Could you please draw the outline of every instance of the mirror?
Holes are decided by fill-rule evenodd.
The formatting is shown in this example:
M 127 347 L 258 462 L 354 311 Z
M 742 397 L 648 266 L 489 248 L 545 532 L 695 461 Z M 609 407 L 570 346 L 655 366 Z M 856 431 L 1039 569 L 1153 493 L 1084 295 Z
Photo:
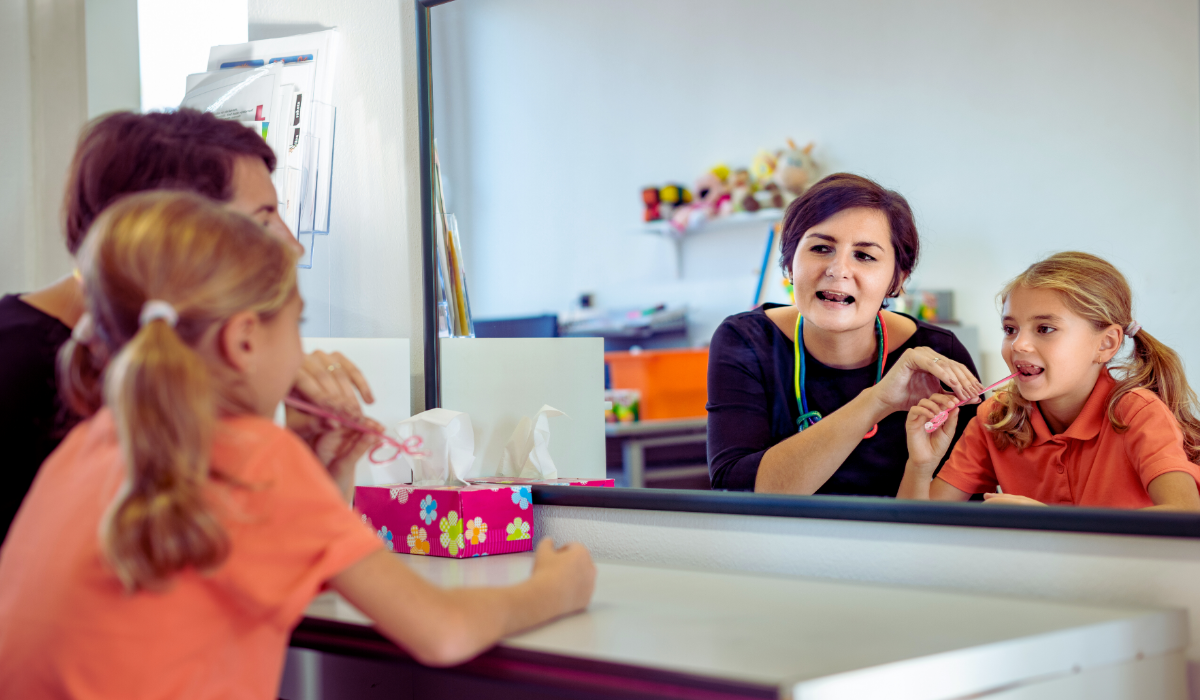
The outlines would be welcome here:
M 921 234 L 921 257 L 908 289 L 945 292 L 937 315 L 966 345 L 985 385 L 1006 375 L 996 295 L 1007 280 L 1052 251 L 1085 250 L 1115 263 L 1132 284 L 1136 319 L 1200 373 L 1200 329 L 1184 320 L 1200 246 L 1200 41 L 1196 3 L 1174 0 L 1146 8 L 1110 0 L 1090 3 L 984 2 L 742 2 L 502 0 L 457 0 L 425 12 L 422 98 L 434 104 L 428 135 L 436 136 L 446 207 L 460 223 L 473 317 L 479 322 L 555 317 L 558 335 L 590 334 L 607 327 L 606 350 L 704 348 L 722 319 L 763 302 L 789 303 L 778 264 L 778 237 L 768 246 L 768 230 L 779 212 L 738 213 L 679 231 L 666 222 L 647 222 L 643 189 L 678 184 L 695 191 L 697 178 L 718 166 L 750 169 L 757 155 L 810 144 L 818 175 L 853 171 L 906 196 Z M 664 435 L 685 444 L 703 428 L 683 426 Z M 639 311 L 639 329 L 620 323 Z M 427 301 L 437 293 L 426 280 Z

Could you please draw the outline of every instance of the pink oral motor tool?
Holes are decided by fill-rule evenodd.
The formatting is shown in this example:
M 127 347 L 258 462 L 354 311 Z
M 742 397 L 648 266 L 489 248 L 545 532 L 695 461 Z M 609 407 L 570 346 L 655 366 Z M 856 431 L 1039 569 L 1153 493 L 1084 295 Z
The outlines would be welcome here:
M 924 426 L 926 432 L 931 433 L 941 427 L 947 420 L 951 411 L 967 403 L 967 401 L 959 401 L 949 408 L 937 414 L 928 422 Z M 987 387 L 981 392 L 977 396 L 987 392 L 1016 377 L 1020 373 L 1014 373 L 1004 378 Z

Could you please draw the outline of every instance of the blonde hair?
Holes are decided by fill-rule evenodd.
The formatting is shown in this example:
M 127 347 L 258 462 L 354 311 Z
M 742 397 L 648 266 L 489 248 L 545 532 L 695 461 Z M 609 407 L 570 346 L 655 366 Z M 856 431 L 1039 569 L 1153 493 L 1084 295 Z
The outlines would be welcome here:
M 1131 290 L 1124 276 L 1111 264 L 1096 256 L 1080 252 L 1057 253 L 1031 266 L 1007 284 L 999 296 L 1003 303 L 1017 287 L 1056 290 L 1070 310 L 1091 323 L 1098 331 L 1117 325 L 1125 331 L 1133 323 Z M 1182 363 L 1177 353 L 1142 328 L 1133 337 L 1133 350 L 1129 363 L 1111 368 L 1118 370 L 1117 382 L 1108 400 L 1107 415 L 1115 430 L 1123 431 L 1129 428 L 1118 419 L 1118 407 L 1125 394 L 1140 388 L 1151 390 L 1168 406 L 1178 422 L 1184 437 L 1184 447 L 1189 460 L 1196 463 L 1200 457 L 1200 420 L 1195 416 L 1197 397 L 1187 382 Z M 1012 443 L 1020 451 L 1031 444 L 1034 434 L 1030 416 L 1034 408 L 1011 383 L 996 393 L 996 403 L 990 411 L 985 425 L 993 434 L 998 448 L 1003 449 Z
M 296 293 L 295 252 L 251 220 L 197 195 L 160 191 L 135 194 L 114 203 L 96 220 L 78 255 L 92 331 L 69 341 L 59 352 L 60 387 L 67 404 L 86 417 L 105 404 L 112 412 L 128 474 L 102 524 L 100 534 L 105 555 L 127 590 L 160 588 L 172 574 L 189 567 L 203 570 L 217 567 L 228 556 L 228 537 L 206 502 L 204 490 L 210 476 L 209 453 L 218 413 L 246 413 L 249 409 L 232 372 L 200 345 L 216 336 L 227 319 L 246 309 L 269 321 Z M 142 304 L 153 298 L 170 303 L 179 315 L 175 327 L 160 319 L 139 325 Z

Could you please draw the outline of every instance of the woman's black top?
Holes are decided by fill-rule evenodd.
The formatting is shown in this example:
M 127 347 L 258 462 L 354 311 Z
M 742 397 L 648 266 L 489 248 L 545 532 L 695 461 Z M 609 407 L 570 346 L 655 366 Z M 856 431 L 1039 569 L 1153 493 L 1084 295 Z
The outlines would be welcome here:
M 4 457 L 0 464 L 0 542 L 5 535 L 42 462 L 58 445 L 72 424 L 56 393 L 55 362 L 58 349 L 69 338 L 71 330 L 59 320 L 29 305 L 13 294 L 0 298 L 0 399 L 0 445 L 4 446 Z
M 797 420 L 800 415 L 794 391 L 794 344 L 767 316 L 764 310 L 779 304 L 767 304 L 748 312 L 730 316 L 719 326 L 711 340 L 708 371 L 707 448 L 712 489 L 753 490 L 759 465 L 766 450 L 797 433 Z M 876 436 L 862 440 L 817 494 L 895 497 L 907 462 L 906 412 L 896 412 L 880 421 Z M 858 369 L 842 370 L 823 365 L 805 350 L 806 396 L 809 409 L 828 416 L 875 383 L 875 363 Z M 913 336 L 887 354 L 885 372 L 889 370 L 908 348 L 925 346 L 976 371 L 969 353 L 951 331 L 914 319 L 918 327 Z M 961 408 L 955 442 L 976 413 L 976 404 Z

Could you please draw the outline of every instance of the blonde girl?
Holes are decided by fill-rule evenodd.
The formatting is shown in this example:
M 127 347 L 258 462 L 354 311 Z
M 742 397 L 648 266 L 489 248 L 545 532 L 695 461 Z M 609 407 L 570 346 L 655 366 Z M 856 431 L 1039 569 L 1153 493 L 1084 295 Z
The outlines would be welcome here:
M 302 440 L 269 420 L 304 361 L 297 325 L 303 304 L 296 290 L 295 252 L 254 222 L 192 194 L 156 192 L 134 195 L 111 206 L 94 225 L 79 255 L 88 313 L 60 355 L 61 383 L 71 404 L 87 416 L 45 462 L 0 552 L 0 697 L 171 698 L 275 697 L 288 634 L 321 586 L 326 583 L 375 620 L 379 630 L 426 664 L 453 664 L 475 655 L 505 634 L 587 606 L 595 574 L 586 550 L 576 544 L 557 550 L 543 541 L 530 579 L 512 587 L 448 593 L 425 582 L 387 551 L 345 503 L 354 462 L 370 444 L 332 425 L 312 443 L 324 466 Z
M 1051 504 L 1200 511 L 1199 470 L 1195 463 L 1200 456 L 1200 420 L 1196 415 L 1196 395 L 1188 385 L 1179 356 L 1144 329 L 1133 319 L 1131 293 L 1123 274 L 1105 260 L 1086 253 L 1066 251 L 1036 263 L 1008 284 L 1001 293 L 1004 337 L 1002 355 L 1010 370 L 1019 376 L 982 404 L 940 472 L 934 473 L 955 429 L 957 410 L 943 427 L 928 435 L 923 424 L 953 403 L 953 398 L 937 394 L 911 408 L 906 425 L 910 457 L 897 497 L 942 500 L 966 500 L 971 494 L 984 493 L 987 502 L 1034 505 Z M 1127 363 L 1109 369 L 1109 364 L 1128 338 L 1133 346 Z

